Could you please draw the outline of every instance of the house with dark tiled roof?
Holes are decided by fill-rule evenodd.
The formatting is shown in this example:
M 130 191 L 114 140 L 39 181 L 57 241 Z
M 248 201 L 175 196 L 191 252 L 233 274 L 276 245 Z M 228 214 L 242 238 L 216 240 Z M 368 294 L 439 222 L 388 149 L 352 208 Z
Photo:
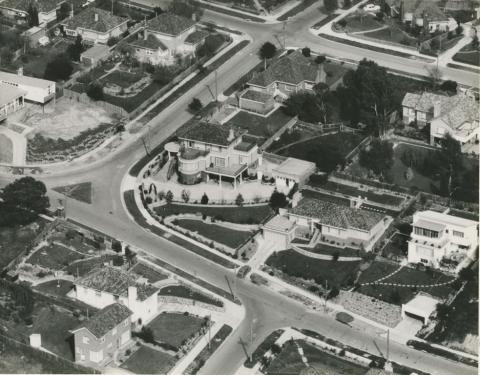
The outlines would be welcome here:
M 255 74 L 247 83 L 249 89 L 259 91 L 284 100 L 292 93 L 304 90 L 312 90 L 316 83 L 325 82 L 326 76 L 323 64 L 317 64 L 304 56 L 301 51 L 297 50 L 280 58 L 271 64 L 265 71 Z
M 82 324 L 71 331 L 74 337 L 74 342 L 75 362 L 88 367 L 101 368 L 115 360 L 120 351 L 129 345 L 131 338 L 131 317 L 133 313 L 126 306 L 119 303 L 114 303 L 105 307 L 93 316 L 82 322 Z
M 114 15 L 112 13 L 99 8 L 88 7 L 84 10 L 73 17 L 65 19 L 61 24 L 66 35 L 73 37 L 80 35 L 84 41 L 106 44 L 109 39 L 115 37 L 120 37 L 127 29 L 128 18 Z
M 176 55 L 187 55 L 194 54 L 197 49 L 204 41 L 208 34 L 206 31 L 198 28 L 196 22 L 191 19 L 171 13 L 163 13 L 149 20 L 148 20 L 142 33 L 140 33 L 140 39 L 149 43 L 133 42 L 129 43 L 135 48 L 137 59 L 154 64 L 169 65 L 174 64 Z
M 242 178 L 247 172 L 248 167 L 253 165 L 257 161 L 259 153 L 257 144 L 246 135 L 245 131 L 241 131 L 232 127 L 211 122 L 199 122 L 180 134 L 178 142 L 171 142 L 166 144 L 165 148 L 170 158 L 175 157 L 178 161 L 178 167 L 179 181 L 184 184 L 193 184 L 213 178 L 218 179 L 219 183 L 223 180 L 232 182 L 234 186 L 242 182 Z
M 125 271 L 114 267 L 102 267 L 93 270 L 74 282 L 75 287 L 72 296 L 77 299 L 91 306 L 101 309 L 114 303 L 119 303 L 124 305 L 132 311 L 132 320 L 135 321 L 139 319 L 144 323 L 150 321 L 157 313 L 157 306 L 158 288 L 141 282 L 142 278 L 134 273 Z
M 434 114 L 434 107 L 435 103 L 445 103 L 449 100 L 448 96 L 441 94 L 437 94 L 429 92 L 423 92 L 421 93 L 406 93 L 402 102 L 403 114 L 403 121 L 405 124 L 416 123 L 417 126 L 422 127 L 430 123 Z
M 5 17 L 13 19 L 18 23 L 26 23 L 28 19 L 28 12 L 31 4 L 38 12 L 39 24 L 44 24 L 50 22 L 55 21 L 57 16 L 57 10 L 60 8 L 61 4 L 67 2 L 64 0 L 0 0 L 0 14 Z

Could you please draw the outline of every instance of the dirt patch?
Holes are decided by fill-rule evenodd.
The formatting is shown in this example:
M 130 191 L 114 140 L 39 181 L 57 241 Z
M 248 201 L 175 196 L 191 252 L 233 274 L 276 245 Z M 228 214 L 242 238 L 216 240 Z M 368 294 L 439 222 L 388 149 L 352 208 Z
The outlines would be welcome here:
M 6 135 L 0 134 L 0 162 L 5 163 L 11 163 L 13 159 L 13 144 L 11 140 Z

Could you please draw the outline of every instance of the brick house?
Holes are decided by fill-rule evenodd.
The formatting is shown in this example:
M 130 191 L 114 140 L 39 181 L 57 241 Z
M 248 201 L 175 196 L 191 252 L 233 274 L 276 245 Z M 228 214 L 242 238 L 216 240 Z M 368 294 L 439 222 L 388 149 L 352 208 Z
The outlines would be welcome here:
M 419 127 L 423 127 L 431 121 L 434 116 L 434 109 L 435 103 L 444 103 L 448 101 L 448 96 L 436 94 L 428 92 L 424 92 L 420 94 L 412 93 L 405 94 L 402 104 L 403 112 L 403 120 L 404 124 L 416 123 Z
M 71 331 L 74 337 L 75 361 L 85 366 L 100 368 L 114 360 L 120 350 L 129 344 L 131 337 L 131 318 L 132 312 L 125 306 L 119 303 L 115 303 L 105 307 L 91 318 L 85 321 L 77 328 Z

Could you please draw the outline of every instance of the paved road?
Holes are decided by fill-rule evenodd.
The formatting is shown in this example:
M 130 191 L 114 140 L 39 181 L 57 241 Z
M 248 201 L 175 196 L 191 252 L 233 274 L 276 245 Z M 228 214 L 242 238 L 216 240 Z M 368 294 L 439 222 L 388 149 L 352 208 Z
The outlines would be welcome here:
M 91 181 L 94 189 L 93 204 L 89 205 L 69 199 L 67 203 L 68 216 L 142 248 L 153 254 L 214 284 L 227 289 L 225 277 L 233 278 L 232 273 L 171 243 L 148 232 L 131 221 L 122 206 L 119 190 L 120 182 L 131 164 L 144 155 L 143 144 L 138 141 L 113 155 L 91 165 L 66 171 L 56 176 L 46 176 L 41 178 L 49 188 L 59 185 Z M 238 281 L 236 287 L 239 296 L 246 307 L 247 315 L 239 328 L 226 341 L 201 371 L 204 374 L 231 374 L 244 361 L 245 355 L 239 343 L 240 338 L 248 343 L 250 339 L 251 322 L 255 320 L 253 343 L 253 348 L 274 329 L 289 326 L 309 328 L 333 338 L 377 354 L 385 348 L 384 339 L 378 337 L 372 328 L 365 330 L 361 327 L 352 328 L 342 325 L 323 313 L 306 311 L 302 305 L 245 281 Z M 308 26 L 319 20 L 320 14 L 316 7 L 312 7 L 287 25 L 285 35 L 286 45 L 302 46 L 308 45 L 315 51 L 357 60 L 364 57 L 376 60 L 382 65 L 408 72 L 425 73 L 423 64 L 413 60 L 403 59 L 330 42 L 312 35 L 308 30 Z M 218 70 L 218 85 L 220 93 L 259 61 L 256 55 L 259 46 L 266 40 L 283 42 L 282 25 L 263 25 L 248 23 L 226 16 L 206 12 L 206 19 L 213 19 L 218 23 L 242 30 L 252 36 L 253 42 L 239 55 L 230 60 Z M 197 96 L 204 104 L 212 98 L 205 85 L 214 85 L 214 79 L 212 74 L 150 122 L 148 138 L 152 146 L 162 141 L 190 117 L 186 109 L 192 98 Z M 412 350 L 404 346 L 392 343 L 390 352 L 392 359 L 435 374 L 474 374 L 474 369 L 436 357 Z M 445 73 L 463 83 L 473 79 L 471 73 L 449 69 Z M 49 190 L 52 206 L 61 195 Z M 0 186 L 8 182 L 7 178 L 0 178 Z

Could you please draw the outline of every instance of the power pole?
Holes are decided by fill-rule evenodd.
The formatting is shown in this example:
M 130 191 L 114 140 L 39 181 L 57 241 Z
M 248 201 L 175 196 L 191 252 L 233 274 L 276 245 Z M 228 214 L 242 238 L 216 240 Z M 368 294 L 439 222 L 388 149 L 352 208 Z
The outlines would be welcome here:
M 218 98 L 218 77 L 217 70 L 216 68 L 214 72 L 215 76 L 215 102 L 217 102 Z
M 208 324 L 208 347 L 210 351 L 211 348 L 211 314 L 209 315 Z
M 390 335 L 390 331 L 388 328 L 387 333 L 387 352 L 386 359 L 388 363 L 389 361 L 389 345 Z
M 111 3 L 111 13 L 113 16 L 114 4 L 114 0 L 112 0 Z
M 289 21 L 284 21 L 283 24 L 282 32 L 283 34 L 283 49 L 287 48 L 286 47 L 286 32 L 287 22 Z

